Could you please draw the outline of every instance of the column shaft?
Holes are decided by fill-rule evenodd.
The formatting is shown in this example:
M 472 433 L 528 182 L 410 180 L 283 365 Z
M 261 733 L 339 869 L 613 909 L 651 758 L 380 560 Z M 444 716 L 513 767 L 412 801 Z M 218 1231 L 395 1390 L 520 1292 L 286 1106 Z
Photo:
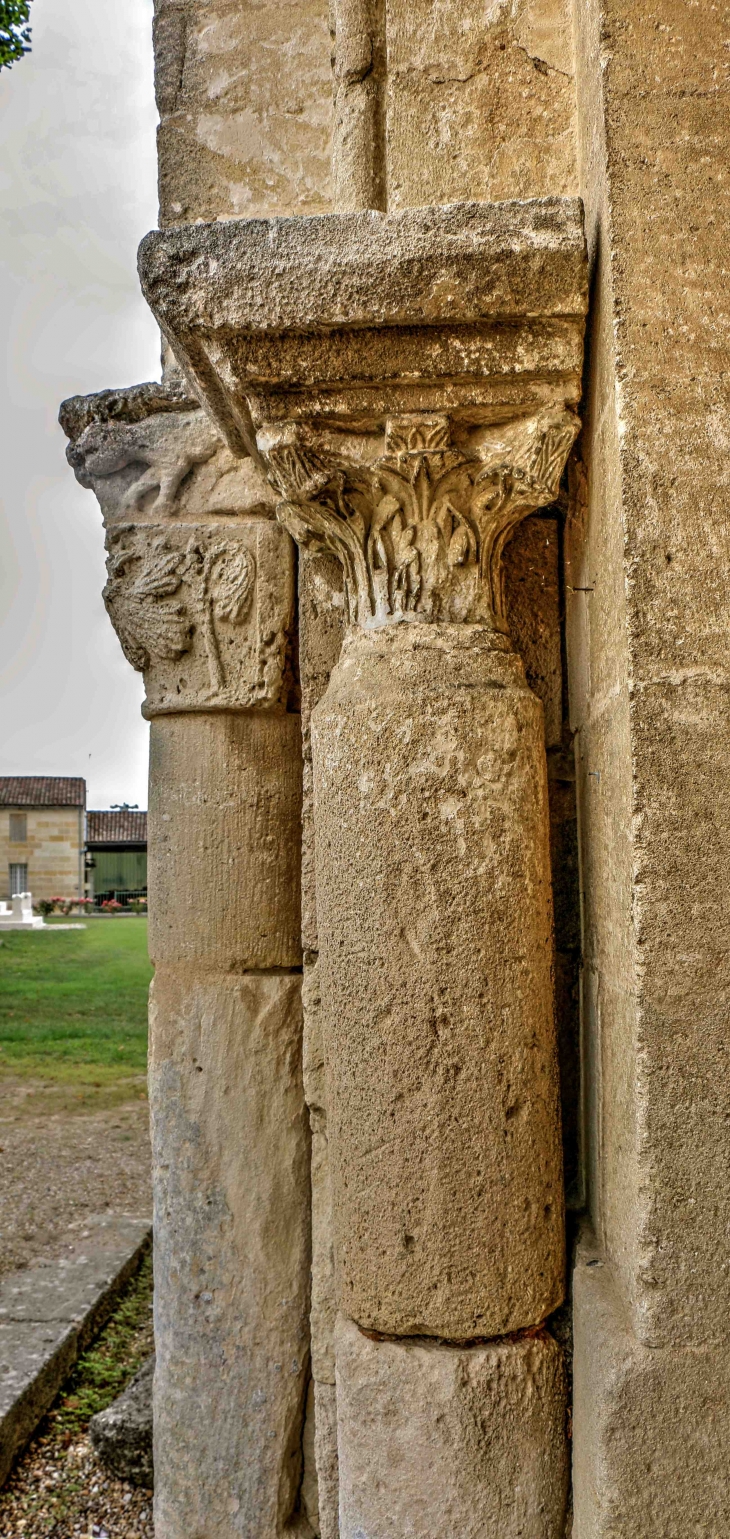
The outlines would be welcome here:
M 384 100 L 386 68 L 385 0 L 332 0 L 331 11 L 333 29 L 334 113 L 332 162 L 334 203 L 337 210 L 386 209 L 385 105 Z
M 542 706 L 525 685 L 522 664 L 480 627 L 400 626 L 373 633 L 353 632 L 313 721 L 319 926 L 330 1108 L 338 1287 L 342 1308 L 362 1326 L 391 1334 L 425 1334 L 456 1339 L 493 1336 L 536 1324 L 561 1302 L 563 1290 L 563 1199 L 552 981 L 552 920 Z
M 155 1194 L 155 1324 L 157 1351 L 155 1390 L 156 1529 L 163 1539 L 277 1539 L 295 1514 L 301 1470 L 301 1435 L 308 1366 L 309 1242 L 309 1133 L 302 1093 L 300 983 L 298 965 L 301 754 L 298 717 L 279 713 L 244 712 L 160 717 L 152 723 L 150 794 L 150 945 L 156 969 L 151 1006 L 150 1072 Z

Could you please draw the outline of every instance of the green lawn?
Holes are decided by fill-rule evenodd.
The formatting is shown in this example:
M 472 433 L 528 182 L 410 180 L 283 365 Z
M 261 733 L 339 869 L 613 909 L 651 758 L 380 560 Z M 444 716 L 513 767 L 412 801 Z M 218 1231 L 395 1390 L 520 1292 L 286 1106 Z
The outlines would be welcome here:
M 120 919 L 87 919 L 87 929 L 66 931 L 56 935 L 10 933 L 3 936 L 0 951 L 0 1074 L 37 1077 L 66 1084 L 106 1086 L 145 1072 L 147 1045 L 147 992 L 152 972 L 147 956 L 147 917 L 127 917 Z

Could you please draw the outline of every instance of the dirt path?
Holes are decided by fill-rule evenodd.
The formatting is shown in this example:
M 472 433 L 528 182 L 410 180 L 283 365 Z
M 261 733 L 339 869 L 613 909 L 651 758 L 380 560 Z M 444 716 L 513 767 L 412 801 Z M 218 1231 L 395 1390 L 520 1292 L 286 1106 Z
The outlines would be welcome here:
M 112 1092 L 90 1087 L 67 1087 L 23 1079 L 0 1079 L 0 1275 L 31 1264 L 43 1257 L 56 1258 L 72 1245 L 88 1216 L 110 1210 L 142 1216 L 151 1215 L 151 1186 L 148 1108 L 142 1077 Z

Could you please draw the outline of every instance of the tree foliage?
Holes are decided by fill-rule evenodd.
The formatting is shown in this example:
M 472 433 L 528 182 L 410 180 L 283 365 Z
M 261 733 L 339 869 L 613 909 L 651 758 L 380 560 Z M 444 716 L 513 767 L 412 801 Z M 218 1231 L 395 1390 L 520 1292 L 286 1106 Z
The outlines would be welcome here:
M 31 28 L 29 24 L 31 0 L 0 0 L 0 68 L 5 67 L 9 68 L 30 51 Z

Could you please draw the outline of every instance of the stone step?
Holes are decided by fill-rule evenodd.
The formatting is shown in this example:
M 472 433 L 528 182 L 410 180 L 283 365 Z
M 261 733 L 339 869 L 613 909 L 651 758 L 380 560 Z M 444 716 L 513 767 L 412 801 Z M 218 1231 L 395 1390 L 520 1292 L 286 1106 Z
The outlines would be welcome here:
M 5 1480 L 17 1455 L 28 1441 L 77 1360 L 114 1310 L 118 1297 L 151 1246 L 152 1232 L 150 1220 L 126 1215 L 105 1215 L 90 1219 L 71 1255 L 7 1275 L 0 1283 L 0 1485 Z

